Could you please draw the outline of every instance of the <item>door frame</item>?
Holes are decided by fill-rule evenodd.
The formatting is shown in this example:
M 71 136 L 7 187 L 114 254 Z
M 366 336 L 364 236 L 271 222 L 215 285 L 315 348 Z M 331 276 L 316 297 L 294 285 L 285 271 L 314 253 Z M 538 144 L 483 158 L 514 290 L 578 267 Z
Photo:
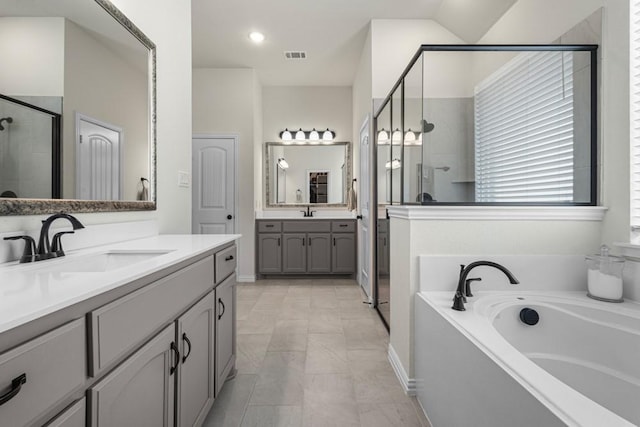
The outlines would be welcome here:
M 238 167 L 239 156 L 238 158 L 239 147 L 238 149 L 239 141 L 239 134 L 233 133 L 226 134 L 220 133 L 192 133 L 191 159 L 191 163 L 193 166 L 193 139 L 233 139 L 233 144 L 234 160 L 235 164 L 234 171 L 234 203 L 233 222 L 234 234 L 238 234 L 239 214 L 240 216 L 239 203 Z M 193 185 L 193 170 L 191 171 L 192 179 L 192 187 Z M 192 199 L 192 211 L 193 209 L 193 197 Z M 193 215 L 190 220 L 193 221 Z M 190 189 L 193 193 L 193 188 Z M 193 225 L 192 223 L 191 228 L 192 230 Z
M 74 152 L 75 160 L 75 167 L 76 167 L 74 176 L 75 184 L 75 191 L 78 199 L 81 191 L 80 184 L 79 173 L 81 166 L 80 156 L 77 155 L 80 147 L 80 120 L 85 121 L 111 130 L 119 134 L 118 148 L 119 152 L 118 158 L 119 164 L 118 170 L 119 192 L 119 200 L 122 200 L 124 189 L 123 175 L 124 145 L 124 129 L 117 126 L 75 111 L 75 148 Z

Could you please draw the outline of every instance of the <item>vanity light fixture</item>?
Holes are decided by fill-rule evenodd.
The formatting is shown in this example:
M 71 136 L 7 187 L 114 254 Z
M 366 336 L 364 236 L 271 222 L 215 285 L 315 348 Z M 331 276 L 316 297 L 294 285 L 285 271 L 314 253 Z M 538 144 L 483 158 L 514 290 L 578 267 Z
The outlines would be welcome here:
M 385 168 L 388 169 L 396 169 L 400 168 L 401 164 L 400 160 L 396 158 L 394 158 L 394 159 L 385 163 Z
M 382 128 L 378 133 L 378 139 L 377 137 L 378 145 L 388 145 L 389 141 L 389 135 L 387 131 Z
M 397 127 L 395 131 L 393 131 L 391 140 L 392 144 L 401 144 L 403 139 L 402 138 L 402 132 Z
M 280 135 L 282 141 L 291 141 L 293 138 L 291 133 L 286 127 L 285 129 Z
M 249 34 L 249 37 L 251 41 L 257 44 L 259 44 L 263 42 L 265 38 L 264 34 L 260 33 L 261 32 L 254 31 Z
M 320 142 L 327 143 L 333 142 L 335 137 L 336 133 L 328 128 L 324 131 L 320 132 L 314 128 L 310 131 L 306 131 L 301 128 L 293 133 L 286 128 L 278 134 L 283 142 L 292 142 L 296 143 L 307 142 L 314 144 L 316 144 Z
M 289 165 L 287 161 L 283 158 L 279 158 L 277 162 L 278 167 L 279 167 L 284 170 L 289 168 Z
M 323 141 L 332 141 L 335 135 L 334 133 L 327 128 L 323 133 L 322 138 Z

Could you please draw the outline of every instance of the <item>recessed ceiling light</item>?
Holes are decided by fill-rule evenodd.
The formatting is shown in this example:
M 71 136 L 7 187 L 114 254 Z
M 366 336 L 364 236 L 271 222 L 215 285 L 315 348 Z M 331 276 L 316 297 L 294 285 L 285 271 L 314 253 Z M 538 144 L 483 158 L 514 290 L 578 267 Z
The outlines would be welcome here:
M 255 43 L 259 43 L 263 42 L 265 38 L 264 34 L 263 34 L 259 32 L 252 32 L 249 34 L 249 38 Z

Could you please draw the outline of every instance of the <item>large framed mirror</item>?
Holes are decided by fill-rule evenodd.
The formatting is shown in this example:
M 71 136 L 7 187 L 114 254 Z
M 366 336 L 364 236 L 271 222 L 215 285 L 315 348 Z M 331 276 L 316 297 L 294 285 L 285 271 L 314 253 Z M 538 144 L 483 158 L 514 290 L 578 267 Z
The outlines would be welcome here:
M 317 144 L 307 143 L 287 143 L 269 142 L 265 143 L 264 167 L 266 207 L 324 206 L 333 207 L 342 207 L 346 206 L 347 191 L 352 184 L 352 148 L 350 142 L 331 142 L 323 141 Z
M 156 71 L 155 44 L 108 0 L 75 1 L 71 0 L 0 0 L 0 50 L 3 54 L 0 70 L 0 215 L 31 215 L 58 212 L 94 212 L 152 210 L 156 208 Z

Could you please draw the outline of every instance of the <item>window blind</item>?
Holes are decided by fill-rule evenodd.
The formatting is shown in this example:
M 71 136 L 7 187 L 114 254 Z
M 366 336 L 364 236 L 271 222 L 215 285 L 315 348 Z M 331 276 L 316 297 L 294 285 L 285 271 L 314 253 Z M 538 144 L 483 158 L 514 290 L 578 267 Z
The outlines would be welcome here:
M 630 224 L 632 228 L 640 227 L 640 0 L 635 0 L 631 1 L 630 26 L 630 99 L 630 115 L 631 133 L 630 138 L 631 142 L 630 165 L 631 190 L 630 199 Z
M 525 202 L 552 203 L 573 201 L 574 165 L 573 156 L 574 135 L 573 112 L 573 52 L 526 52 L 520 54 L 478 85 L 475 89 L 476 202 Z

